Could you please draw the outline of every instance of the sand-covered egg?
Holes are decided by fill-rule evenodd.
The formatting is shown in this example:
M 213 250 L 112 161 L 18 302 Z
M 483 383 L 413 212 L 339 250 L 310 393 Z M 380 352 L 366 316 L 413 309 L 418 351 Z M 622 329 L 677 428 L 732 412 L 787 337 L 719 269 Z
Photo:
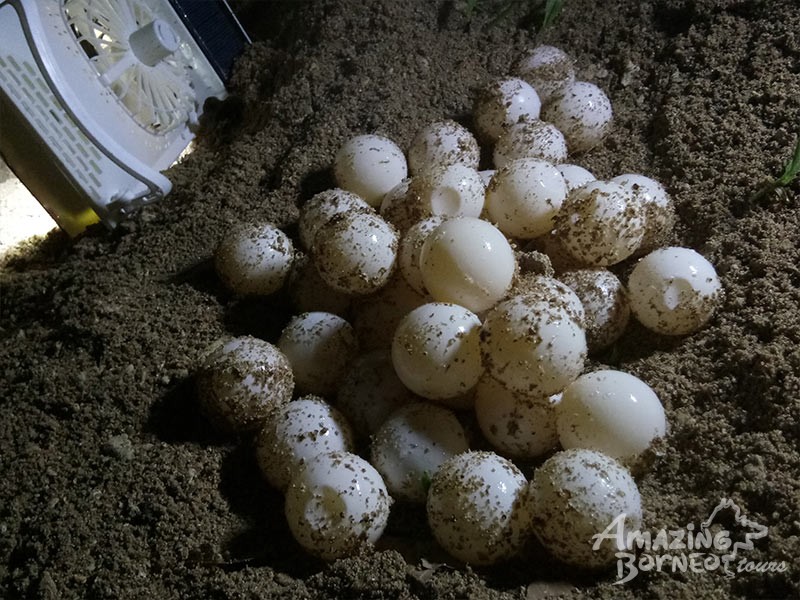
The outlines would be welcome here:
M 354 448 L 354 439 L 352 429 L 343 415 L 321 398 L 314 396 L 305 396 L 276 408 L 266 418 L 256 441 L 256 459 L 269 484 L 281 491 L 285 491 L 295 473 L 299 471 L 306 462 L 315 456 L 327 452 L 340 451 L 351 452 Z
M 567 197 L 557 218 L 556 231 L 564 247 L 571 256 L 580 263 L 591 266 L 606 266 L 613 265 L 631 256 L 639 246 L 645 231 L 645 216 L 644 207 L 633 196 L 631 191 L 616 183 L 596 181 L 586 184 L 570 193 Z
M 580 322 L 572 316 L 561 296 L 550 293 L 527 293 L 517 295 L 499 303 L 485 315 L 481 337 L 484 360 L 489 373 L 511 390 L 531 395 L 546 396 L 560 392 L 582 372 L 587 352 L 585 334 Z
M 675 208 L 672 200 L 663 185 L 654 179 L 638 174 L 624 174 L 613 178 L 610 182 L 617 183 L 630 190 L 635 200 L 644 207 L 645 215 L 645 233 L 637 251 L 638 255 L 645 254 L 666 243 L 672 231 L 676 218 Z
M 215 426 L 222 430 L 240 432 L 256 429 L 272 410 L 290 401 L 294 388 L 294 380 L 291 365 L 286 356 L 273 344 L 249 335 L 216 342 L 205 354 L 196 377 L 196 387 L 202 411 Z
M 623 462 L 632 461 L 650 447 L 655 440 L 664 436 L 666 432 L 666 419 L 664 409 L 654 390 L 639 378 L 624 372 L 606 369 L 582 375 L 564 390 L 561 401 L 556 408 L 559 438 L 563 448 L 584 448 L 596 450 Z
M 299 313 L 320 311 L 332 313 L 342 316 L 346 315 L 351 305 L 351 296 L 340 291 L 334 289 L 323 280 L 309 255 L 298 254 L 287 282 L 287 290 L 295 312 Z
M 505 133 L 498 139 L 493 152 L 493 165 L 499 169 L 515 159 L 528 158 L 536 158 L 556 164 L 562 162 L 567 159 L 567 143 L 563 135 L 554 125 L 538 120 L 517 123 L 509 127 Z
M 627 292 L 620 280 L 609 270 L 602 268 L 591 268 L 567 271 L 559 275 L 559 279 L 572 289 L 581 301 L 585 311 L 587 344 L 590 352 L 608 347 L 622 336 L 630 319 L 630 304 Z
M 281 333 L 277 346 L 287 357 L 292 367 L 297 388 L 302 392 L 324 396 L 335 392 L 351 363 L 358 353 L 358 344 L 354 330 L 348 321 L 335 314 L 323 312 L 311 312 L 297 315 L 290 320 Z
M 522 56 L 517 62 L 514 68 L 515 75 L 521 78 L 535 88 L 543 104 L 547 103 L 568 84 L 572 83 L 575 79 L 574 61 L 567 53 L 555 47 L 547 45 L 541 45 L 536 47 L 530 52 Z
M 455 398 L 468 392 L 477 382 L 483 371 L 480 344 L 481 321 L 475 314 L 462 306 L 438 302 L 425 304 L 411 311 L 400 323 L 395 332 L 392 347 L 392 362 L 399 379 L 412 391 L 425 398 L 436 400 Z
M 390 493 L 396 499 L 418 503 L 425 502 L 430 481 L 444 461 L 469 449 L 464 429 L 452 411 L 442 407 L 422 402 L 415 402 L 406 405 L 391 414 L 373 437 L 371 447 L 371 462 L 381 474 Z
M 443 216 L 433 216 L 418 222 L 407 231 L 401 238 L 398 257 L 400 270 L 406 282 L 420 294 L 427 293 L 424 283 L 420 264 L 423 245 L 429 234 L 447 219 Z
M 298 234 L 302 245 L 307 251 L 312 248 L 317 232 L 325 227 L 333 217 L 341 213 L 356 212 L 374 213 L 374 209 L 361 197 L 351 192 L 338 188 L 321 191 L 307 201 L 301 208 L 298 223 Z
M 519 122 L 539 119 L 541 107 L 541 102 L 534 88 L 520 78 L 508 77 L 492 81 L 480 91 L 473 110 L 473 115 L 476 129 L 481 138 L 490 144 L 498 139 L 508 127 Z
M 625 516 L 620 530 L 623 536 L 633 530 L 640 529 L 642 520 L 641 496 L 635 482 L 628 471 L 617 461 L 599 452 L 585 449 L 570 449 L 555 454 L 535 471 L 530 486 L 534 533 L 544 547 L 558 559 L 572 566 L 583 568 L 595 568 L 609 566 L 615 559 L 615 553 L 625 549 L 625 540 L 598 539 L 593 537 L 607 530 L 617 517 Z
M 480 158 L 480 149 L 475 138 L 469 130 L 452 120 L 446 120 L 429 124 L 416 134 L 408 151 L 408 164 L 411 174 L 415 175 L 427 170 L 438 167 L 446 167 L 455 164 L 460 164 L 477 170 Z
M 327 560 L 342 558 L 354 554 L 367 545 L 372 545 L 380 538 L 387 524 L 392 501 L 380 474 L 365 460 L 355 454 L 344 452 L 332 452 L 318 455 L 308 461 L 292 480 L 286 492 L 285 503 L 285 513 L 291 532 L 300 545 L 312 554 Z
M 596 177 L 588 170 L 578 165 L 567 163 L 556 164 L 556 167 L 564 178 L 568 193 L 569 193 L 585 184 L 596 180 Z
M 637 319 L 647 328 L 666 335 L 683 335 L 696 331 L 708 322 L 721 300 L 722 288 L 720 280 L 712 264 L 700 254 L 689 248 L 669 247 L 653 251 L 637 263 L 628 280 L 628 287 L 632 311 Z
M 375 207 L 379 206 L 385 194 L 407 177 L 408 169 L 404 152 L 391 140 L 381 135 L 360 135 L 347 140 L 338 151 L 334 160 L 334 174 L 338 186 L 354 193 L 361 197 L 371 206 Z
M 528 483 L 522 472 L 510 461 L 491 452 L 470 451 L 452 457 L 442 464 L 432 480 L 426 503 L 428 522 L 435 538 L 446 551 L 463 562 L 478 565 L 490 565 L 511 557 L 521 549 L 530 534 L 532 516 L 528 497 Z
M 268 295 L 277 291 L 282 287 L 290 272 L 294 258 L 294 248 L 290 238 L 278 228 L 271 224 L 238 225 L 225 234 L 216 249 L 214 257 L 214 266 L 219 277 L 230 290 L 239 295 Z
M 513 238 L 531 239 L 549 232 L 554 227 L 555 217 L 568 193 L 563 177 L 553 165 L 543 160 L 529 158 L 510 161 L 496 172 L 486 192 L 486 209 L 489 220 L 493 223 L 506 235 Z
M 311 255 L 323 280 L 334 289 L 349 294 L 367 294 L 377 291 L 387 283 L 394 270 L 397 257 L 399 239 L 395 228 L 376 214 L 349 212 L 337 215 L 329 222 L 325 229 L 325 235 L 316 236 Z
M 423 218 L 430 216 L 457 216 L 478 217 L 483 209 L 485 187 L 481 178 L 476 169 L 459 163 L 447 166 L 434 168 L 412 179 L 409 189 L 410 201 L 418 203 L 416 217 Z
M 565 85 L 542 110 L 542 119 L 553 124 L 563 133 L 568 145 L 570 153 L 584 152 L 599 144 L 611 129 L 613 113 L 611 102 L 606 94 L 597 85 L 587 82 L 575 81 Z
M 459 304 L 476 313 L 488 309 L 503 297 L 510 287 L 516 271 L 516 263 L 513 250 L 502 232 L 491 224 L 478 218 L 461 217 L 447 220 L 429 234 L 423 246 L 421 256 L 421 270 L 425 287 L 436 301 Z

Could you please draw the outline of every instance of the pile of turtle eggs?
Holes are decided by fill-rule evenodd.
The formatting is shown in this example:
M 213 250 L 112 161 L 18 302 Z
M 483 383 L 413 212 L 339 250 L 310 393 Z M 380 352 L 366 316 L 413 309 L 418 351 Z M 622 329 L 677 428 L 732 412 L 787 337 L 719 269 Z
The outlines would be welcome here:
M 599 145 L 611 125 L 611 102 L 596 85 L 575 80 L 572 59 L 556 48 L 541 45 L 517 63 L 514 76 L 493 81 L 477 97 L 473 118 L 476 135 L 454 121 L 432 123 L 417 134 L 406 154 L 387 137 L 363 134 L 346 141 L 332 161 L 337 188 L 321 192 L 302 205 L 297 241 L 269 224 L 248 225 L 226 233 L 214 258 L 220 280 L 239 295 L 268 295 L 286 287 L 298 310 L 274 344 L 247 336 L 219 342 L 208 351 L 198 374 L 198 392 L 204 412 L 220 427 L 236 432 L 257 431 L 257 459 L 269 483 L 285 493 L 285 511 L 292 534 L 306 550 L 327 560 L 345 556 L 382 536 L 393 501 L 425 504 L 431 532 L 443 549 L 464 562 L 486 566 L 515 555 L 533 535 L 560 560 L 576 565 L 601 566 L 613 559 L 614 549 L 593 553 L 590 540 L 622 512 L 632 530 L 641 524 L 641 499 L 628 469 L 667 431 L 664 409 L 654 390 L 633 375 L 609 369 L 584 372 L 587 355 L 608 347 L 622 336 L 631 313 L 647 328 L 664 335 L 684 335 L 703 327 L 719 302 L 720 284 L 712 265 L 692 249 L 665 246 L 674 220 L 673 204 L 662 185 L 643 175 L 625 174 L 603 181 L 567 159 Z M 480 170 L 480 142 L 493 150 L 494 169 Z M 625 287 L 616 274 L 635 261 Z M 464 426 L 472 410 L 480 434 Z

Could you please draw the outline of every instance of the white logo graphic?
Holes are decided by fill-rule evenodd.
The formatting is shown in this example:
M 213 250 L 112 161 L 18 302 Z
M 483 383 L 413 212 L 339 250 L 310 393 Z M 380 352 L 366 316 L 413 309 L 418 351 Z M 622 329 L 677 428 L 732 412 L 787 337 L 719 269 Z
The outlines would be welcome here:
M 660 529 L 653 535 L 651 531 L 630 530 L 625 527 L 626 514 L 618 515 L 603 532 L 593 536 L 593 550 L 598 551 L 605 540 L 615 545 L 617 561 L 617 579 L 614 584 L 623 584 L 632 580 L 641 572 L 711 572 L 721 568 L 729 578 L 744 572 L 785 572 L 788 568 L 787 562 L 755 562 L 739 555 L 754 548 L 752 541 L 767 537 L 769 528 L 747 518 L 736 503 L 729 499 L 723 498 L 698 528 L 692 523 L 675 530 Z M 721 528 L 711 528 L 719 512 L 729 508 L 733 513 L 735 524 L 748 530 L 744 535 L 744 541 L 733 541 L 730 532 Z

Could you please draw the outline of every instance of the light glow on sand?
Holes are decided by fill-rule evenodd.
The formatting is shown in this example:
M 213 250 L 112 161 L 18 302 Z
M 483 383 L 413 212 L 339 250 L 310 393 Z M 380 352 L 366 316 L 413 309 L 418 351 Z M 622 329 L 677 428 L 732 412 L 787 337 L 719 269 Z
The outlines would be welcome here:
M 0 258 L 4 257 L 15 247 L 22 242 L 36 236 L 44 235 L 57 227 L 56 223 L 29 191 L 10 170 L 2 160 L 0 160 Z

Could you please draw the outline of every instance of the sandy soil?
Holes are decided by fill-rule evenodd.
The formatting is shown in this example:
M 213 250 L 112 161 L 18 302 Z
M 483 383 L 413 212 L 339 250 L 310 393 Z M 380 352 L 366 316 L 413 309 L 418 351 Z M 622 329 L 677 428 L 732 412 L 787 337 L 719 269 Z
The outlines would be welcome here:
M 421 1 L 329 2 L 238 2 L 241 17 L 257 40 L 233 78 L 231 99 L 208 109 L 204 139 L 195 153 L 172 171 L 176 193 L 110 233 L 97 229 L 73 243 L 56 233 L 3 264 L 0 333 L 0 598 L 526 598 L 555 593 L 621 598 L 800 597 L 800 190 L 799 184 L 755 202 L 748 200 L 763 180 L 780 172 L 800 130 L 800 13 L 794 0 L 677 0 L 602 2 L 570 0 L 555 27 L 535 38 L 523 1 L 509 17 L 493 25 L 485 12 L 468 24 L 457 3 Z M 406 146 L 419 127 L 447 116 L 468 123 L 474 91 L 493 76 L 504 75 L 519 52 L 544 40 L 575 55 L 581 77 L 608 89 L 617 114 L 615 133 L 579 162 L 602 178 L 637 171 L 663 181 L 676 200 L 680 221 L 672 241 L 697 248 L 716 265 L 727 289 L 724 305 L 708 328 L 687 338 L 665 339 L 632 327 L 616 351 L 596 358 L 640 376 L 655 388 L 667 408 L 671 431 L 663 453 L 639 479 L 649 529 L 676 528 L 703 520 L 722 497 L 733 498 L 750 518 L 770 528 L 746 556 L 755 561 L 787 561 L 785 573 L 643 574 L 624 586 L 612 586 L 615 573 L 583 573 L 558 565 L 532 543 L 522 559 L 482 571 L 439 565 L 445 558 L 432 542 L 421 514 L 409 509 L 394 515 L 381 550 L 327 565 L 310 559 L 294 544 L 282 517 L 281 496 L 263 483 L 252 456 L 251 441 L 218 435 L 198 416 L 191 378 L 200 351 L 224 332 L 274 338 L 285 320 L 282 300 L 238 301 L 223 290 L 207 260 L 221 235 L 235 220 L 269 219 L 291 231 L 297 204 L 332 183 L 328 167 L 339 143 L 357 132 L 382 132 Z M 722 524 L 742 536 L 729 516 Z

